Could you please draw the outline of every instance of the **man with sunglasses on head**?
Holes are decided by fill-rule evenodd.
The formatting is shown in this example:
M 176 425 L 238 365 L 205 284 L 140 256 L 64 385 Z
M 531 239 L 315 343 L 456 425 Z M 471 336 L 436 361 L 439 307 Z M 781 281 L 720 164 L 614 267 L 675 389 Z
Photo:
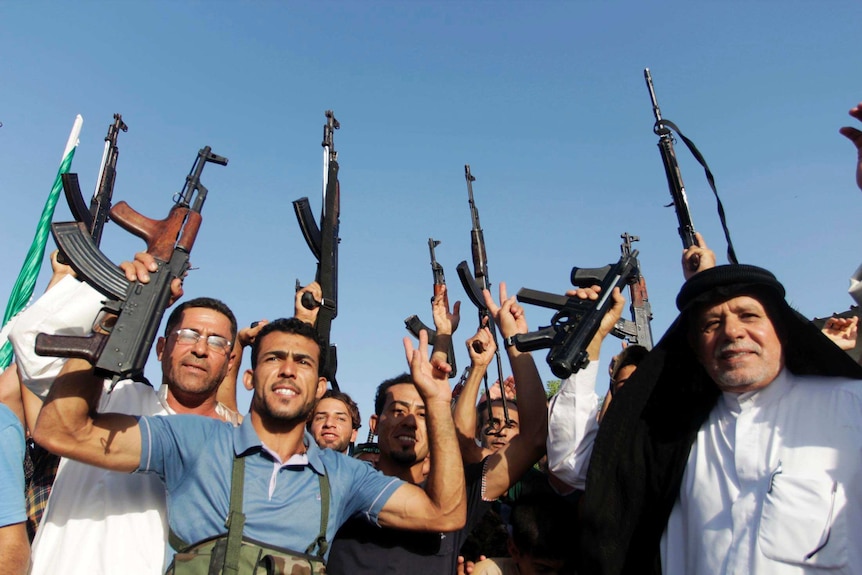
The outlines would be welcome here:
M 164 572 L 165 547 L 167 538 L 165 489 L 157 477 L 113 472 L 63 458 L 32 549 L 32 574 L 53 573 L 107 574 L 120 572 L 138 575 L 153 575 Z M 164 333 L 156 342 L 157 356 L 162 366 L 162 385 L 157 393 L 148 381 L 121 380 L 111 389 L 110 380 L 103 384 L 97 406 L 98 412 L 119 412 L 131 415 L 199 414 L 239 425 L 240 415 L 217 401 L 216 393 L 231 364 L 231 344 L 236 337 L 237 325 L 233 312 L 221 301 L 210 298 L 196 298 L 176 307 L 169 316 Z M 68 275 L 20 315 L 11 335 L 22 381 L 43 399 L 67 360 L 37 356 L 34 351 L 35 336 L 40 332 L 73 335 L 88 335 L 97 321 L 103 296 L 86 284 Z M 137 262 L 121 264 L 129 280 L 148 281 L 148 271 L 154 271 L 152 259 L 146 254 L 139 254 Z M 182 294 L 178 281 L 173 294 Z

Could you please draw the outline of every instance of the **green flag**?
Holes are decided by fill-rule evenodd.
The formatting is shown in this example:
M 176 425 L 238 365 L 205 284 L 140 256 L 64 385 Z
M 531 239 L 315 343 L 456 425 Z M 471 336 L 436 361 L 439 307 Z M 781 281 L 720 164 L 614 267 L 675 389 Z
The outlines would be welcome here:
M 62 189 L 62 174 L 69 172 L 83 122 L 82 115 L 77 115 L 63 154 L 62 161 L 52 188 L 44 206 L 33 241 L 8 301 L 3 321 L 4 327 L 16 315 L 25 308 L 32 296 L 37 278 L 42 264 L 50 226 L 56 204 Z M 13 353 L 11 344 L 4 336 L 2 347 L 0 347 L 0 371 L 10 365 Z

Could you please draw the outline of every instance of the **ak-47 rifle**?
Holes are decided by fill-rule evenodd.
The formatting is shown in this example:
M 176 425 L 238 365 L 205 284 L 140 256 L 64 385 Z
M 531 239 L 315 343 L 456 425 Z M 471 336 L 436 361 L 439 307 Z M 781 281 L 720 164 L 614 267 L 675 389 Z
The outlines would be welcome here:
M 116 175 L 116 168 L 119 151 L 117 144 L 118 135 L 120 131 L 127 132 L 128 128 L 120 114 L 114 114 L 114 122 L 109 126 L 107 134 L 96 187 L 88 209 L 82 194 L 77 173 L 66 173 L 61 176 L 64 192 L 71 211 L 75 220 L 85 225 L 96 246 L 100 245 L 103 228 L 109 217 Z M 65 258 L 61 250 L 58 258 L 65 264 Z
M 525 334 L 519 334 L 507 339 L 506 345 L 514 345 L 521 352 L 550 348 L 547 361 L 555 376 L 564 379 L 586 366 L 590 362 L 586 349 L 599 328 L 603 317 L 613 304 L 611 293 L 616 286 L 622 289 L 636 272 L 637 250 L 627 255 L 623 254 L 618 262 L 601 268 L 572 268 L 571 283 L 577 287 L 601 285 L 600 299 L 594 301 L 558 295 L 524 288 L 518 292 L 517 299 L 521 302 L 557 310 L 552 318 L 550 326 Z
M 507 402 L 505 395 L 502 363 L 495 323 L 485 302 L 482 291 L 490 288 L 491 284 L 488 277 L 487 260 L 484 237 L 473 195 L 472 183 L 475 179 L 469 165 L 465 165 L 465 177 L 467 186 L 472 225 L 471 232 L 471 248 L 474 270 L 471 275 L 467 261 L 462 261 L 456 268 L 458 275 L 468 297 L 478 310 L 480 325 L 486 324 L 490 331 L 497 348 L 495 355 L 498 377 L 501 389 L 501 398 L 506 428 L 515 423 L 509 418 Z M 490 398 L 487 371 L 484 377 L 484 385 L 486 396 Z M 488 401 L 488 422 L 493 419 L 491 401 Z
M 652 349 L 653 342 L 650 322 L 652 318 L 652 314 L 647 292 L 646 283 L 640 268 L 639 262 L 635 259 L 635 270 L 628 284 L 631 300 L 630 309 L 632 316 L 632 320 L 620 319 L 617 323 L 612 332 L 615 336 L 626 340 L 631 344 L 641 345 L 648 350 Z M 640 238 L 625 233 L 620 236 L 623 240 L 621 247 L 622 256 L 630 256 L 632 252 L 632 244 Z
M 432 298 L 432 303 L 441 293 L 446 283 L 444 268 L 436 261 L 435 247 L 442 242 L 429 237 L 428 242 L 430 254 L 430 258 L 434 284 L 434 295 Z M 404 320 L 406 329 L 415 337 L 419 337 L 420 331 L 425 330 L 428 336 L 428 343 L 433 346 L 437 339 L 436 330 L 432 329 L 425 325 L 417 315 L 412 315 Z M 449 373 L 449 378 L 453 378 L 457 376 L 456 369 L 457 371 L 454 349 L 454 345 L 451 337 L 449 337 L 447 353 L 447 362 L 451 369 Z M 448 296 L 444 295 L 447 300 L 446 306 L 448 310 Z
M 731 263 L 738 263 L 726 223 L 725 212 L 715 186 L 714 178 L 702 155 L 692 141 L 685 137 L 674 123 L 662 117 L 657 101 L 649 68 L 644 68 L 644 75 L 650 96 L 654 115 L 656 120 L 652 131 L 659 137 L 658 145 L 661 155 L 672 200 L 679 224 L 678 229 L 684 248 L 698 245 L 686 194 L 674 148 L 674 140 L 672 130 L 676 132 L 689 149 L 694 157 L 704 168 L 707 180 L 716 198 L 717 209 L 728 247 L 727 251 L 728 259 Z M 700 258 L 695 255 L 689 261 L 690 271 L 696 271 L 700 265 Z
M 322 292 L 322 300 L 317 302 L 309 292 L 302 295 L 302 305 L 308 309 L 319 307 L 315 328 L 326 343 L 328 353 L 325 376 L 334 390 L 340 390 L 336 380 L 337 360 L 336 347 L 330 343 L 332 321 L 337 315 L 337 288 L 340 203 L 340 190 L 338 178 L 339 167 L 333 141 L 333 132 L 341 127 L 332 110 L 326 110 L 323 141 L 323 205 L 319 228 L 314 218 L 307 196 L 294 201 L 293 206 L 302 233 L 310 250 L 318 261 L 315 280 L 320 284 Z
M 55 241 L 68 257 L 71 265 L 80 278 L 107 297 L 102 310 L 118 317 L 109 334 L 95 333 L 88 336 L 37 335 L 35 349 L 38 355 L 83 358 L 94 364 L 95 372 L 116 382 L 121 379 L 137 377 L 142 373 L 153 341 L 170 298 L 172 280 L 183 277 L 189 267 L 189 256 L 202 220 L 201 212 L 208 190 L 199 181 L 206 162 L 227 165 L 228 159 L 212 153 L 208 146 L 199 151 L 182 191 L 174 196 L 174 204 L 165 220 L 153 220 L 138 213 L 124 201 L 112 206 L 110 217 L 121 227 L 147 242 L 147 252 L 154 257 L 159 269 L 150 273 L 149 283 L 129 282 L 120 268 L 112 263 L 96 246 L 85 225 L 80 222 L 54 223 L 52 229 Z

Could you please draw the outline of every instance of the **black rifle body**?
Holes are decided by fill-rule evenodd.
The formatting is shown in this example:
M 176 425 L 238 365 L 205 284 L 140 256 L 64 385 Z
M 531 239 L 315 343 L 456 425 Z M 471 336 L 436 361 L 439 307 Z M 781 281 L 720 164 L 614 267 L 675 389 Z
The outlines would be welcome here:
M 649 69 L 645 68 L 644 74 L 651 100 L 653 112 L 656 120 L 653 130 L 655 134 L 659 136 L 658 146 L 661 156 L 669 189 L 679 224 L 679 232 L 684 248 L 698 245 L 695 234 L 695 230 L 692 220 L 684 185 L 674 149 L 674 143 L 671 130 L 664 125 L 656 97 Z
M 182 191 L 175 198 L 176 203 L 164 220 L 156 221 L 141 215 L 124 202 L 117 203 L 111 210 L 111 219 L 124 229 L 145 240 L 148 252 L 156 261 L 158 270 L 150 273 L 149 283 L 128 282 L 119 268 L 113 264 L 98 249 L 82 223 L 74 222 L 53 224 L 55 240 L 69 257 L 70 264 L 82 279 L 108 297 L 102 310 L 117 316 L 109 334 L 96 333 L 83 337 L 42 334 L 37 335 L 35 350 L 40 355 L 83 358 L 93 363 L 96 373 L 116 381 L 141 375 L 155 337 L 171 295 L 171 281 L 182 278 L 189 268 L 189 256 L 202 220 L 201 212 L 208 190 L 200 182 L 201 173 L 207 161 L 226 166 L 228 160 L 211 152 L 209 146 L 200 150 Z M 126 290 L 118 290 L 125 283 Z
M 96 246 L 100 245 L 103 229 L 105 224 L 109 218 L 112 202 L 113 191 L 116 179 L 116 169 L 119 152 L 117 144 L 119 131 L 127 132 L 128 128 L 120 114 L 114 114 L 114 122 L 108 127 L 98 180 L 94 194 L 87 209 L 81 190 L 77 173 L 67 173 L 62 175 L 61 179 L 65 195 L 74 219 L 84 225 L 88 233 L 92 238 Z M 61 250 L 58 259 L 63 263 L 68 263 Z
M 448 310 L 448 296 L 442 292 L 446 283 L 444 269 L 437 261 L 435 253 L 435 247 L 440 244 L 440 241 L 429 238 L 428 243 L 430 254 L 430 259 L 433 277 L 434 293 L 432 300 L 432 305 L 434 300 L 442 294 L 447 299 L 446 306 Z M 404 320 L 406 329 L 415 337 L 419 337 L 420 331 L 424 330 L 427 334 L 429 344 L 434 346 L 437 339 L 437 335 L 436 330 L 430 328 L 416 315 L 412 315 Z M 452 337 L 450 335 L 447 347 L 447 362 L 451 369 L 449 373 L 449 378 L 455 378 L 457 369 Z
M 594 301 L 558 295 L 524 288 L 518 292 L 517 299 L 521 302 L 557 310 L 551 321 L 551 325 L 533 332 L 513 336 L 510 343 L 523 352 L 549 348 L 547 362 L 555 376 L 564 379 L 583 368 L 590 362 L 586 349 L 599 328 L 603 317 L 613 304 L 611 293 L 616 286 L 622 289 L 636 272 L 637 250 L 627 255 L 622 255 L 619 261 L 602 268 L 573 268 L 571 275 L 572 285 L 582 287 L 600 284 L 601 290 L 599 299 Z
M 465 176 L 468 192 L 468 199 L 471 215 L 471 250 L 474 270 L 471 275 L 467 261 L 462 261 L 456 268 L 460 280 L 470 300 L 478 308 L 480 325 L 487 325 L 496 345 L 495 359 L 501 392 L 501 400 L 506 427 L 511 425 L 512 421 L 509 417 L 504 385 L 503 370 L 498 337 L 494 320 L 484 300 L 483 290 L 490 290 L 491 285 L 488 275 L 487 260 L 484 236 L 473 194 L 472 183 L 475 179 L 468 163 L 465 167 Z M 485 393 L 490 397 L 487 371 L 484 377 Z M 493 419 L 490 400 L 488 406 L 488 420 Z
M 331 325 L 337 314 L 338 254 L 340 215 L 340 187 L 338 177 L 339 166 L 333 138 L 334 130 L 340 129 L 340 124 L 330 109 L 325 112 L 327 118 L 322 145 L 324 149 L 324 171 L 325 177 L 323 206 L 319 228 L 312 214 L 308 198 L 304 197 L 293 202 L 294 210 L 302 233 L 312 253 L 318 261 L 315 279 L 321 285 L 322 299 L 317 303 L 310 294 L 303 294 L 302 305 L 309 309 L 319 307 L 315 327 L 319 335 L 325 340 L 328 351 L 325 376 L 335 390 L 340 389 L 336 380 L 337 362 L 336 346 L 331 345 Z

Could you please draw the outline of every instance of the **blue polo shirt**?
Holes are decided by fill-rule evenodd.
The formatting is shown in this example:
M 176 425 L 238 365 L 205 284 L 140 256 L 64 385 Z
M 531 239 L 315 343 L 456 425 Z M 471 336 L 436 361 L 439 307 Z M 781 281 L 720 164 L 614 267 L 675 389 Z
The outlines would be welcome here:
M 23 464 L 25 452 L 25 442 L 23 428 L 16 415 L 5 404 L 0 404 L 0 527 L 6 526 L 23 522 L 27 520 L 25 499 L 24 473 Z
M 225 523 L 229 510 L 232 463 L 235 455 L 245 458 L 243 509 L 246 519 L 244 536 L 272 545 L 304 552 L 319 533 L 321 512 L 319 474 L 327 473 L 331 488 L 330 505 L 326 539 L 331 542 L 340 526 L 353 515 L 359 513 L 376 523 L 378 514 L 392 494 L 404 482 L 378 472 L 365 463 L 327 449 L 321 450 L 307 432 L 304 439 L 308 454 L 282 462 L 260 442 L 249 416 L 239 427 L 210 418 L 193 415 L 177 415 L 168 417 L 139 417 L 139 424 L 142 440 L 141 458 L 138 472 L 155 472 L 166 484 L 169 523 L 174 532 L 188 544 L 226 532 Z

